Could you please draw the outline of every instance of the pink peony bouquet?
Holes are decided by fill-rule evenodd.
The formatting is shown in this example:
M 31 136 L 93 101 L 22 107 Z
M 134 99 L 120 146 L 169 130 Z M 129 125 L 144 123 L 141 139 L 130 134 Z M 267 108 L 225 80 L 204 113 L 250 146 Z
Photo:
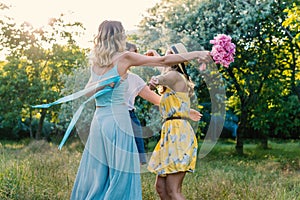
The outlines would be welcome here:
M 235 48 L 236 48 L 235 44 L 231 42 L 231 37 L 224 34 L 219 34 L 212 40 L 210 40 L 210 43 L 214 45 L 213 46 L 212 49 L 210 53 L 214 60 L 216 64 L 220 64 L 225 67 L 228 68 L 230 64 L 230 63 L 234 61 Z

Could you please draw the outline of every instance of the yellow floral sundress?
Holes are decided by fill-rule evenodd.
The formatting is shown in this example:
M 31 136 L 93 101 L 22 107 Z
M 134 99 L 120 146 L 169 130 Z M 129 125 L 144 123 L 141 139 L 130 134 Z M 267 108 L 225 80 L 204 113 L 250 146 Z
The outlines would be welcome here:
M 160 176 L 165 176 L 169 174 L 180 172 L 194 172 L 196 164 L 198 143 L 193 130 L 190 124 L 186 119 L 173 119 L 165 121 L 162 127 L 161 133 L 161 137 L 154 150 L 148 164 L 148 170 Z M 176 117 L 187 118 L 189 117 L 190 103 L 190 99 L 187 93 L 179 92 L 175 92 L 168 87 L 161 98 L 160 107 L 160 112 L 164 120 L 170 117 Z

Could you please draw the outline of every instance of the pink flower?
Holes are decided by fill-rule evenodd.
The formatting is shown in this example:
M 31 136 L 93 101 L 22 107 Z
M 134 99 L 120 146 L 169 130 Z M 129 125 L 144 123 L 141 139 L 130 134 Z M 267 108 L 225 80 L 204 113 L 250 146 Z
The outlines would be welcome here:
M 220 64 L 225 67 L 229 67 L 230 63 L 232 63 L 234 60 L 235 48 L 236 48 L 235 44 L 231 42 L 231 37 L 224 34 L 219 34 L 212 40 L 210 40 L 210 43 L 213 44 L 213 45 L 212 49 L 210 53 L 214 60 L 216 64 Z

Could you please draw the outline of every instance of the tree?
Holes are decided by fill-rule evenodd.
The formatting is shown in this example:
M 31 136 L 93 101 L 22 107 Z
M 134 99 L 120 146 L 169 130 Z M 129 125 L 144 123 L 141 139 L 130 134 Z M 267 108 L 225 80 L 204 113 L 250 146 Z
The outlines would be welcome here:
M 1 75 L 0 82 L 2 86 L 0 91 L 4 103 L 0 109 L 0 115 L 4 118 L 1 122 L 2 126 L 12 128 L 18 119 L 24 122 L 26 118 L 30 118 L 30 129 L 31 127 L 31 118 L 39 118 L 39 125 L 35 137 L 40 139 L 44 120 L 48 112 L 50 113 L 48 121 L 56 122 L 58 107 L 48 111 L 43 108 L 41 111 L 37 110 L 31 110 L 31 105 L 52 102 L 61 96 L 60 92 L 64 86 L 60 77 L 64 74 L 71 73 L 73 69 L 78 67 L 85 62 L 86 51 L 77 45 L 75 39 L 79 37 L 84 28 L 80 22 L 65 22 L 63 14 L 57 18 L 52 18 L 47 26 L 41 28 L 35 29 L 28 23 L 25 22 L 20 25 L 14 23 L 12 18 L 7 18 L 1 21 L 1 33 L 0 35 L 2 47 L 6 49 L 7 53 L 5 64 L 0 71 Z M 31 132 L 32 137 L 35 135 Z
M 299 74 L 300 58 L 299 54 L 300 50 L 300 22 L 299 24 L 300 18 L 300 7 L 295 4 L 297 3 L 293 3 L 292 8 L 288 8 L 284 9 L 284 13 L 288 13 L 285 19 L 282 23 L 282 26 L 284 30 L 287 34 L 287 38 L 289 39 L 289 45 L 288 45 L 290 48 L 288 52 L 292 53 L 288 62 L 291 67 L 292 72 L 291 73 L 291 84 L 292 90 L 298 97 L 299 102 L 300 100 L 300 82 L 299 84 L 300 76 Z
M 240 0 L 230 1 L 209 0 L 203 1 L 182 0 L 180 1 L 164 0 L 149 11 L 148 15 L 141 22 L 141 27 L 144 31 L 144 42 L 148 42 L 149 46 L 159 45 L 156 39 L 161 37 L 161 41 L 176 42 L 180 41 L 186 44 L 190 50 L 205 48 L 203 49 L 211 49 L 209 42 L 216 34 L 223 33 L 231 36 L 237 45 L 235 62 L 228 69 L 220 68 L 220 71 L 226 80 L 226 84 L 228 100 L 228 107 L 232 108 L 239 116 L 240 121 L 239 126 L 236 145 L 236 149 L 238 153 L 243 153 L 243 148 L 244 138 L 251 136 L 254 129 L 260 131 L 262 135 L 267 135 L 270 129 L 266 124 L 253 123 L 256 120 L 266 119 L 267 117 L 259 118 L 268 111 L 270 102 L 275 102 L 276 94 L 283 96 L 282 91 L 287 89 L 283 85 L 289 85 L 289 81 L 290 75 L 281 72 L 291 70 L 291 65 L 282 64 L 282 60 L 291 55 L 290 49 L 286 48 L 287 44 L 284 39 L 287 37 L 288 32 L 282 31 L 282 26 L 278 26 L 277 21 L 283 21 L 284 17 L 284 9 L 293 1 L 264 1 L 252 0 L 244 1 Z M 198 84 L 200 83 L 199 76 L 196 72 L 192 77 Z M 281 85 L 272 83 L 281 79 Z M 298 55 L 297 52 L 292 55 Z M 270 91 L 276 91 L 275 94 Z

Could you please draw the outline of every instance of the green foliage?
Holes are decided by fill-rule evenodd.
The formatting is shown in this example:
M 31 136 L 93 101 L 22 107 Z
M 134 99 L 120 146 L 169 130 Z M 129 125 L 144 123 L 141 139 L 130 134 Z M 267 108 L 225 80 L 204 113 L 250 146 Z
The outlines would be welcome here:
M 292 95 L 282 99 L 277 100 L 281 103 L 276 104 L 279 105 L 270 109 L 271 111 L 271 116 L 269 116 L 270 122 L 271 122 L 270 127 L 272 131 L 272 135 L 274 135 L 281 138 L 289 138 L 287 137 L 299 138 L 299 134 L 300 120 L 300 112 L 299 101 L 296 95 Z
M 74 70 L 69 75 L 65 74 L 61 78 L 64 83 L 64 87 L 61 93 L 62 97 L 63 96 L 69 95 L 80 90 L 84 89 L 90 77 L 90 67 L 86 66 L 82 66 Z M 95 106 L 95 101 L 90 101 L 92 102 L 87 103 L 84 110 L 82 112 L 81 116 L 78 120 L 76 124 L 76 131 L 84 143 L 86 141 L 89 131 L 90 124 L 92 120 L 94 114 Z M 84 96 L 71 102 L 66 103 L 61 105 L 61 110 L 58 117 L 59 121 L 59 125 L 62 130 L 66 130 L 74 114 L 79 107 L 86 99 L 88 98 Z
M 66 22 L 62 14 L 58 19 L 53 18 L 47 26 L 35 30 L 30 24 L 26 23 L 19 25 L 15 23 L 13 19 L 7 17 L 0 21 L 1 34 L 0 35 L 1 40 L 0 44 L 6 51 L 6 61 L 2 63 L 0 69 L 1 99 L 3 103 L 0 107 L 1 127 L 6 128 L 13 129 L 18 120 L 23 121 L 34 118 L 40 119 L 38 130 L 43 130 L 41 126 L 45 118 L 50 122 L 57 122 L 57 113 L 60 107 L 55 107 L 47 111 L 33 110 L 29 107 L 33 105 L 52 102 L 61 97 L 61 90 L 65 87 L 61 78 L 62 75 L 71 73 L 73 69 L 85 64 L 86 51 L 77 45 L 76 41 L 82 32 L 83 28 L 82 24 L 77 22 L 74 23 Z M 46 116 L 47 112 L 50 115 Z
M 300 18 L 300 6 L 293 2 L 292 7 L 287 8 L 283 11 L 288 14 L 287 15 L 286 19 L 282 22 L 282 25 L 286 28 L 287 28 L 291 31 L 294 36 L 293 42 L 297 43 L 299 47 L 300 45 L 300 22 L 299 24 Z
M 216 34 L 224 33 L 232 37 L 237 46 L 237 51 L 234 63 L 227 69 L 218 66 L 223 79 L 226 80 L 227 108 L 239 115 L 240 122 L 239 135 L 249 136 L 252 129 L 265 136 L 287 136 L 295 134 L 299 138 L 299 116 L 296 98 L 300 99 L 299 12 L 299 6 L 292 0 L 279 1 L 275 0 L 251 0 L 247 1 L 239 0 L 230 1 L 208 0 L 163 0 L 148 11 L 140 25 L 140 30 L 129 35 L 128 40 L 132 41 L 138 45 L 141 53 L 150 48 L 157 49 L 162 55 L 171 43 L 183 42 L 189 50 L 202 49 L 211 49 L 209 42 Z M 78 107 L 80 101 L 61 106 L 65 110 L 58 116 L 59 105 L 47 110 L 31 110 L 29 105 L 51 102 L 62 96 L 83 88 L 88 76 L 84 71 L 86 52 L 77 45 L 76 41 L 81 35 L 84 29 L 82 24 L 78 22 L 69 22 L 65 20 L 64 15 L 51 19 L 48 25 L 39 29 L 34 29 L 29 23 L 17 24 L 10 16 L 0 15 L 0 47 L 3 52 L 7 52 L 6 61 L 0 63 L 0 92 L 2 103 L 0 107 L 0 128 L 13 132 L 17 135 L 23 129 L 21 125 L 25 120 L 36 118 L 41 122 L 45 120 L 51 123 L 59 123 L 56 128 L 63 130 L 72 116 L 72 112 Z M 192 107 L 197 109 L 198 104 L 212 101 L 205 79 L 192 64 L 187 70 L 195 83 L 196 98 L 193 102 Z M 158 132 L 159 117 L 157 109 L 149 103 L 138 98 L 136 104 L 140 119 L 145 120 L 145 124 L 153 126 L 153 131 Z M 141 76 L 146 81 L 158 72 L 145 68 L 137 68 L 132 70 Z M 0 2 L 0 11 L 9 8 L 4 4 Z M 83 119 L 83 124 L 87 123 L 89 118 Z M 93 105 L 86 112 L 92 111 Z M 201 127 L 205 126 L 202 122 Z
M 180 1 L 164 0 L 148 11 L 148 15 L 143 19 L 140 26 L 143 31 L 141 36 L 143 42 L 149 44 L 149 48 L 165 48 L 165 44 L 183 42 L 189 50 L 210 49 L 209 41 L 217 34 L 223 33 L 231 36 L 236 46 L 235 62 L 227 69 L 222 68 L 218 69 L 226 81 L 227 107 L 239 115 L 240 125 L 238 137 L 248 137 L 253 129 L 257 130 L 259 134 L 271 136 L 274 129 L 273 125 L 278 126 L 277 131 L 286 128 L 285 124 L 289 123 L 292 127 L 286 131 L 286 133 L 299 128 L 298 124 L 290 123 L 289 119 L 282 115 L 278 124 L 272 114 L 281 112 L 273 109 L 285 105 L 279 99 L 285 99 L 297 93 L 299 101 L 300 97 L 297 87 L 297 80 L 299 76 L 299 48 L 293 42 L 296 35 L 299 23 L 298 16 L 298 6 L 290 0 L 282 1 L 261 1 L 253 0 L 247 1 L 239 0 L 229 1 L 209 0 L 202 1 L 182 0 Z M 206 85 L 197 72 L 190 71 L 191 76 L 196 84 L 196 90 L 199 102 L 209 101 L 209 96 L 205 89 Z M 298 114 L 294 114 L 292 118 L 298 118 Z

